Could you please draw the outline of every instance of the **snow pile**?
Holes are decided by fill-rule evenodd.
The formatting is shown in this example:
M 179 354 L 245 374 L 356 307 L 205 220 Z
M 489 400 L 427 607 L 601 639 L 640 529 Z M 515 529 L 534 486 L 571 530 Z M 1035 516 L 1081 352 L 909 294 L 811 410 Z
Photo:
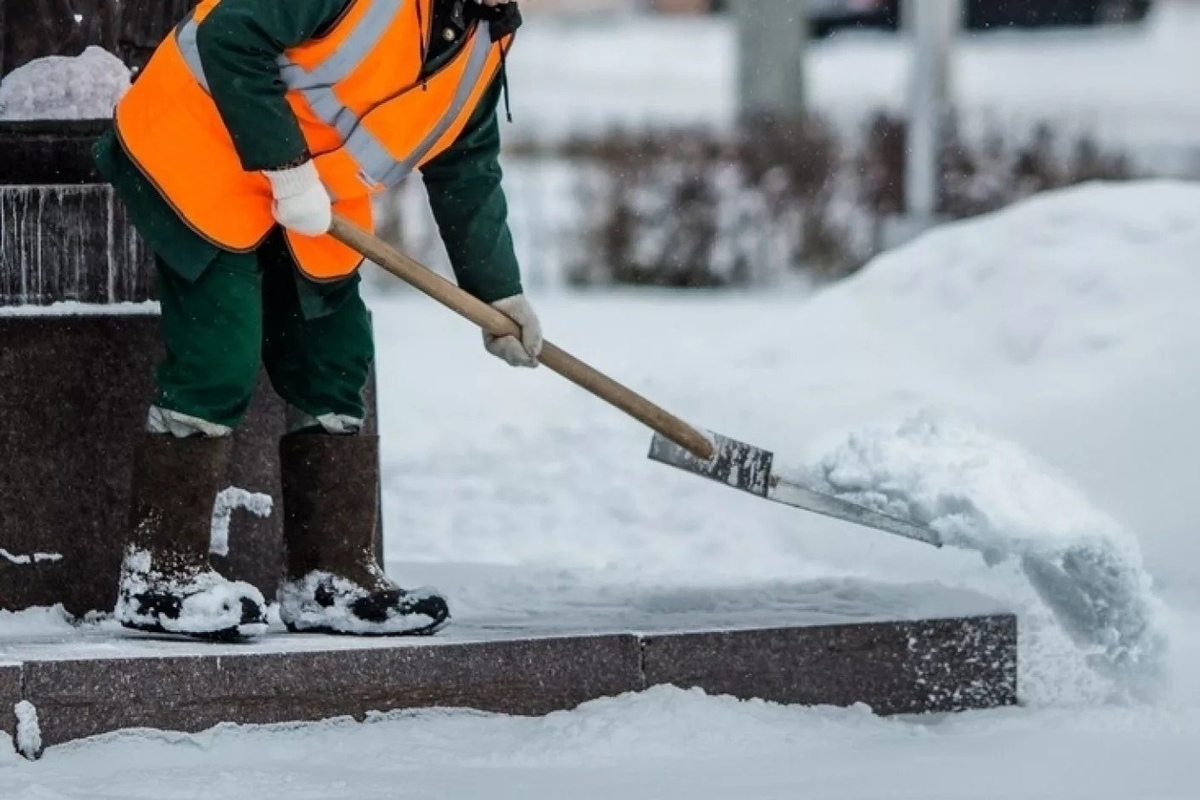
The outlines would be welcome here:
M 0 609 L 0 641 L 7 639 L 19 640 L 25 637 L 70 633 L 73 629 L 72 618 L 60 603 L 50 607 L 35 607 L 16 612 Z
M 1094 367 L 1098 359 L 1116 356 L 1144 360 L 1163 358 L 1184 343 L 1197 340 L 1193 321 L 1200 280 L 1194 257 L 1200 248 L 1200 183 L 1147 182 L 1134 184 L 1092 184 L 1037 196 L 997 213 L 943 227 L 874 260 L 861 272 L 814 302 L 814 306 L 832 302 L 854 306 L 857 320 L 888 336 L 887 349 L 916 359 L 957 379 L 1018 377 L 1055 391 L 1079 391 L 1059 371 L 1028 375 L 1029 370 L 1089 369 L 1088 380 L 1103 378 Z
M 1068 480 L 1013 443 L 995 439 L 971 424 L 930 411 L 921 411 L 892 426 L 879 426 L 856 432 L 821 458 L 806 479 L 811 486 L 871 508 L 930 527 L 942 534 L 945 545 L 980 552 L 988 565 L 1016 562 L 1040 597 L 1070 636 L 1091 655 L 1090 662 L 1105 673 L 1142 681 L 1160 675 L 1166 639 L 1158 614 L 1160 604 L 1144 569 L 1136 540 L 1095 507 Z
M 130 86 L 130 71 L 119 58 L 99 47 L 91 46 L 77 57 L 51 56 L 34 60 L 13 71 L 0 82 L 0 120 L 69 119 L 109 119 L 116 104 Z
M 26 700 L 22 700 L 15 705 L 14 712 L 17 723 L 15 744 L 18 752 L 27 758 L 32 759 L 38 757 L 42 751 L 42 739 L 38 717 L 37 709 L 32 703 Z
M 1200 279 L 1194 256 L 1200 249 L 1200 184 L 1156 182 L 1083 186 L 1035 197 L 995 214 L 943 227 L 875 260 L 860 273 L 809 302 L 805 332 L 788 332 L 789 341 L 813 339 L 820 330 L 838 332 L 822 344 L 833 374 L 870 371 L 863 389 L 904 386 L 906 398 L 866 407 L 846 428 L 857 432 L 826 445 L 801 480 L 861 504 L 931 526 L 952 546 L 980 552 L 988 565 L 1015 564 L 1060 625 L 1101 673 L 1140 681 L 1158 674 L 1165 658 L 1166 630 L 1138 538 L 1160 532 L 1121 527 L 1065 475 L 1081 468 L 1079 455 L 1113 465 L 1121 460 L 1112 426 L 1175 430 L 1183 439 L 1198 428 L 1170 419 L 1137 419 L 1129 391 L 1180 392 L 1196 384 L 1200 338 L 1194 319 Z M 1111 400 L 1116 414 L 1072 427 L 1070 453 L 1048 453 L 1044 430 L 1059 431 L 1067 421 Z M 1037 432 L 1017 443 L 984 433 L 992 426 Z M 1171 471 L 1162 464 L 1129 462 L 1128 470 Z M 1047 461 L 1070 462 L 1070 469 L 1051 469 Z M 909 412 L 914 407 L 954 410 Z M 828 430 L 813 437 L 829 442 Z
M 273 507 L 273 498 L 268 494 L 250 492 L 244 489 L 230 486 L 221 491 L 216 498 L 212 515 L 210 553 L 227 557 L 229 550 L 229 533 L 233 512 L 238 509 L 243 509 L 260 518 L 266 518 L 271 514 Z

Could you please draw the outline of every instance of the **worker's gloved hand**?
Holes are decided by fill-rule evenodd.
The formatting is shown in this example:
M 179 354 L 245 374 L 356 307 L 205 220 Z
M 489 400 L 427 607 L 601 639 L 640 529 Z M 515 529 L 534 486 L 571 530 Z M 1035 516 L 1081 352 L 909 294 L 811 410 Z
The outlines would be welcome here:
M 304 235 L 315 236 L 328 232 L 332 223 L 332 204 L 330 196 L 321 181 L 314 162 L 309 160 L 299 166 L 277 170 L 263 171 L 271 184 L 274 199 L 272 211 L 276 220 L 283 227 Z
M 534 368 L 538 366 L 537 359 L 541 352 L 543 341 L 541 323 L 528 300 L 522 293 L 492 303 L 492 305 L 518 324 L 521 329 L 521 339 L 511 335 L 497 337 L 487 333 L 483 334 L 485 348 L 488 352 L 515 367 L 525 367 Z

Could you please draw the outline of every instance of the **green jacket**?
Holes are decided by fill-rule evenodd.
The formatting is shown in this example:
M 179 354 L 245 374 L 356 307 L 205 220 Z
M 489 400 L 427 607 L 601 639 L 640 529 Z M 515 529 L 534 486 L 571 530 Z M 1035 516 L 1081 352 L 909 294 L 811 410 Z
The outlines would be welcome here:
M 261 170 L 282 166 L 305 154 L 305 145 L 299 126 L 284 97 L 284 87 L 278 79 L 277 56 L 285 49 L 306 41 L 337 20 L 348 0 L 310 0 L 286 2 L 275 0 L 224 0 L 207 18 L 197 42 L 212 96 L 246 170 Z M 496 111 L 502 87 L 499 77 L 490 88 L 457 142 L 420 170 L 432 212 L 460 287 L 488 303 L 523 291 L 507 218 L 507 205 L 501 184 L 499 124 Z M 98 170 L 113 186 L 125 204 L 130 219 L 151 249 L 171 268 L 190 281 L 201 275 L 218 253 L 217 246 L 196 234 L 175 212 L 131 160 L 111 129 L 95 145 L 93 151 Z M 458 48 L 463 27 L 461 15 L 453 13 L 457 0 L 433 0 L 434 33 L 424 66 L 427 73 L 439 68 Z M 316 317 L 336 307 L 347 290 L 358 283 L 358 273 L 344 281 L 320 284 L 307 280 L 297 268 L 296 276 L 307 315 Z

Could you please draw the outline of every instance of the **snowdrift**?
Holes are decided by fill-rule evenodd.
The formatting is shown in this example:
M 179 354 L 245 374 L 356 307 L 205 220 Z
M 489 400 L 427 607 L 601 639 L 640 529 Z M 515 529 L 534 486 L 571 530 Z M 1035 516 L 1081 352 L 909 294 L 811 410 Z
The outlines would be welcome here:
M 1126 380 L 1126 374 L 1104 375 L 1105 359 L 1157 359 L 1190 352 L 1200 337 L 1194 318 L 1200 275 L 1195 256 L 1200 250 L 1200 185 L 1169 181 L 1120 184 L 1092 184 L 1040 195 L 994 214 L 940 227 L 903 247 L 880 256 L 854 276 L 816 298 L 807 310 L 811 322 L 842 316 L 847 339 L 858 325 L 879 336 L 877 356 L 918 362 L 957 381 L 1018 379 L 1031 391 L 1092 393 L 1103 387 L 1107 379 Z M 1087 385 L 1071 384 L 1072 376 L 1088 381 Z
M 1154 182 L 1128 185 L 1091 185 L 1041 196 L 989 217 L 944 227 L 876 260 L 858 276 L 818 297 L 810 307 L 817 319 L 841 318 L 848 340 L 876 342 L 875 359 L 923 371 L 927 379 L 985 388 L 999 405 L 1030 405 L 1039 397 L 1084 404 L 1165 367 L 1186 384 L 1200 376 L 1195 298 L 1200 295 L 1200 186 Z M 850 432 L 816 456 L 802 473 L 814 487 L 938 529 L 950 546 L 979 551 L 990 565 L 1013 561 L 1093 665 L 1139 685 L 1162 671 L 1166 639 L 1161 612 L 1135 536 L 1097 508 L 1071 479 L 1036 456 L 1035 449 L 994 437 L 970 421 L 937 407 Z

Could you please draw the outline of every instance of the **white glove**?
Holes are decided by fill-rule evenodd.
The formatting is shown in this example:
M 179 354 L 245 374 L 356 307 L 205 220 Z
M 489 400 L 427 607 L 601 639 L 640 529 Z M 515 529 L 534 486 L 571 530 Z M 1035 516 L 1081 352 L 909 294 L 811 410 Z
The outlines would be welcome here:
M 484 333 L 484 345 L 488 352 L 515 367 L 525 367 L 534 368 L 538 366 L 537 358 L 540 354 L 543 341 L 541 324 L 529 301 L 522 293 L 491 303 L 494 307 L 516 322 L 521 327 L 521 340 L 511 335 L 499 337 Z
M 317 236 L 328 232 L 332 223 L 332 205 L 330 196 L 321 181 L 314 162 L 310 160 L 299 166 L 273 171 L 263 171 L 272 186 L 274 201 L 272 210 L 276 221 L 284 227 L 306 236 Z

